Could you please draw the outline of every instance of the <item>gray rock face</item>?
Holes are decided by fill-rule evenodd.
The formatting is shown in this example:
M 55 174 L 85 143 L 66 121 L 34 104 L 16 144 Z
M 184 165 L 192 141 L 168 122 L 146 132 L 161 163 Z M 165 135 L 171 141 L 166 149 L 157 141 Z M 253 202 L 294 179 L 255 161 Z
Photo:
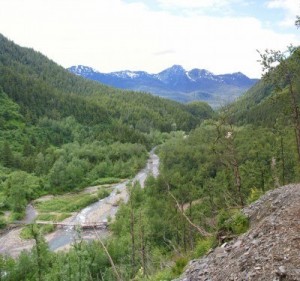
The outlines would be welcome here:
M 250 218 L 250 230 L 246 233 L 236 239 L 217 248 L 202 259 L 191 261 L 188 265 L 185 272 L 177 281 L 236 281 L 246 280 L 273 281 L 277 280 L 292 281 L 300 280 L 300 185 L 288 185 L 267 193 L 257 201 L 242 211 Z

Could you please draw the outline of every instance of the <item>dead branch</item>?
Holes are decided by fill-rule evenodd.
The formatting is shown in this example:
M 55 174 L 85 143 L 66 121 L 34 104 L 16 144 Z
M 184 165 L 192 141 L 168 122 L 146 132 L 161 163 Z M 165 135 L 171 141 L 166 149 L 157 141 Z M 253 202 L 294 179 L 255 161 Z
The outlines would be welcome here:
M 118 281 L 123 281 L 123 280 L 120 276 L 112 259 L 112 258 L 109 253 L 106 247 L 102 241 L 100 237 L 96 231 L 95 227 L 94 230 L 94 231 L 96 235 L 98 240 L 103 248 L 105 252 L 105 253 L 107 256 L 113 269 L 115 275 Z
M 190 219 L 181 208 L 179 203 L 173 194 L 171 193 L 169 185 L 167 183 L 168 188 L 168 192 L 170 196 L 171 196 L 176 203 L 178 209 L 181 213 L 183 216 L 191 226 L 195 228 L 201 235 L 205 237 L 209 237 L 213 235 L 198 226 L 191 221 Z

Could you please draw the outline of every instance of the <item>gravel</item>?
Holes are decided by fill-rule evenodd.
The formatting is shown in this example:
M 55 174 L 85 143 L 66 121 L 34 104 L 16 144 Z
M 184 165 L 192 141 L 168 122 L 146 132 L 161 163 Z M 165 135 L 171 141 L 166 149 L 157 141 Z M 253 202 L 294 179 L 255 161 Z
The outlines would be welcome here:
M 267 280 L 274 281 L 281 281 L 300 280 L 300 184 L 291 184 L 268 192 L 258 200 L 243 210 L 244 214 L 248 216 L 250 220 L 250 228 L 248 232 L 229 242 L 213 250 L 206 256 L 201 259 L 191 261 L 188 265 L 184 273 L 177 281 L 227 281 L 256 280 L 263 281 Z

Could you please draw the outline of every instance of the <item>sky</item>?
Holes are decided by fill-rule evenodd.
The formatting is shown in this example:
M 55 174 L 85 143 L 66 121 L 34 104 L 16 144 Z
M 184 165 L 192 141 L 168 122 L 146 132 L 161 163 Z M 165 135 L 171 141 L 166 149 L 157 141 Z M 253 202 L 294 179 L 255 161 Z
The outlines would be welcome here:
M 232 73 L 240 71 L 252 78 L 259 78 L 261 74 L 261 67 L 258 61 L 259 57 L 257 50 L 262 51 L 269 49 L 284 50 L 289 44 L 300 45 L 300 30 L 294 26 L 296 15 L 300 15 L 300 0 L 137 0 L 0 0 L 0 33 L 19 45 L 32 48 L 42 53 L 64 67 L 68 67 L 79 64 L 89 66 L 101 72 L 108 72 L 124 70 L 142 70 L 152 73 L 157 73 L 175 64 L 182 65 L 187 71 L 195 68 L 206 69 L 216 74 Z

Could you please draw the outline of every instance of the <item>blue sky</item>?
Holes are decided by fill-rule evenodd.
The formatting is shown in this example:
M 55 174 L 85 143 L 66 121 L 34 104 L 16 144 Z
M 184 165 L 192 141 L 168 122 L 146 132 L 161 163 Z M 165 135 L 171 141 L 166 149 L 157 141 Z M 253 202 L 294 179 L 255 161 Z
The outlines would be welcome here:
M 152 73 L 156 73 L 175 64 L 180 64 L 187 70 L 194 68 L 204 68 L 216 74 L 229 73 L 240 71 L 251 77 L 260 77 L 261 72 L 257 50 L 261 51 L 267 48 L 284 50 L 287 45 L 291 44 L 300 45 L 300 31 L 295 28 L 294 23 L 296 15 L 300 15 L 300 0 L 184 0 L 78 0 L 1 0 L 0 21 L 0 33 L 22 46 L 31 47 L 41 52 L 64 67 L 79 64 L 87 65 L 103 72 L 123 70 L 144 70 Z
M 300 1 L 294 0 L 247 0 L 224 0 L 226 1 L 218 0 L 197 0 L 193 1 L 185 0 L 151 0 L 153 1 L 146 0 L 142 1 L 134 0 L 123 0 L 127 3 L 142 3 L 154 11 L 166 11 L 171 14 L 179 16 L 184 16 L 188 17 L 191 13 L 197 13 L 199 16 L 204 15 L 208 15 L 214 17 L 251 17 L 259 19 L 261 22 L 263 27 L 267 28 L 271 28 L 279 32 L 285 33 L 286 32 L 295 32 L 294 21 L 295 16 L 300 9 Z

